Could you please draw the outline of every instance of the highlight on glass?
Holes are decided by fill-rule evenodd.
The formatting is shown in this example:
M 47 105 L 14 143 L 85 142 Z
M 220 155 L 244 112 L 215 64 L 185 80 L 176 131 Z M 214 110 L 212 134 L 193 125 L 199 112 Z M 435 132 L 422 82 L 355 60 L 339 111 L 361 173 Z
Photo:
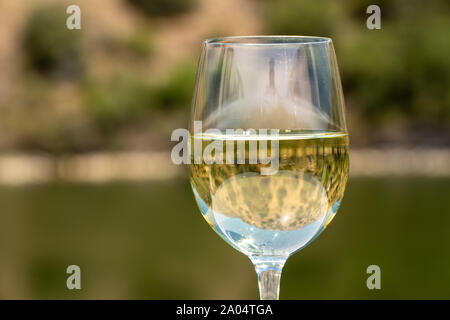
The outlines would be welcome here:
M 348 136 L 344 111 L 344 101 L 336 58 L 331 38 L 292 36 L 253 36 L 216 38 L 203 41 L 190 119 L 190 155 L 189 174 L 194 195 L 203 216 L 215 232 L 230 245 L 250 258 L 257 272 L 261 299 L 278 299 L 281 273 L 287 258 L 313 241 L 333 219 L 340 205 L 348 178 L 349 164 Z

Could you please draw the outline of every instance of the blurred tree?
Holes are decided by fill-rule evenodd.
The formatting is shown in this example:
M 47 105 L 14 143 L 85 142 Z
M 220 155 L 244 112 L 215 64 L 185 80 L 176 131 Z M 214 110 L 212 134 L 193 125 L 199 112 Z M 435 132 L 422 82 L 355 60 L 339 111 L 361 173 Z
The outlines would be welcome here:
M 137 58 L 141 58 L 143 59 L 148 58 L 154 48 L 154 44 L 151 37 L 149 35 L 149 30 L 140 28 L 128 39 L 128 46 L 130 50 Z
M 181 108 L 185 110 L 189 110 L 195 83 L 196 65 L 192 63 L 188 63 L 184 62 L 176 66 L 166 81 L 156 88 L 155 95 L 155 107 L 165 110 L 172 110 L 177 108 Z
M 85 102 L 88 113 L 93 119 L 101 131 L 107 134 L 120 130 L 121 127 L 129 125 L 141 117 L 147 110 L 153 106 L 153 90 L 146 82 L 138 78 L 131 76 L 118 75 L 105 82 L 87 82 L 85 86 Z
M 320 0 L 312 2 L 300 0 L 288 0 L 282 3 L 272 0 L 263 0 L 263 10 L 268 33 L 326 36 L 332 37 L 337 50 L 347 100 L 360 109 L 366 123 L 378 126 L 394 114 L 401 115 L 411 123 L 421 124 L 425 123 L 450 127 L 450 94 L 448 88 L 450 84 L 450 38 L 444 32 L 450 29 L 450 3 L 442 0 L 429 0 L 425 6 L 422 1 L 390 0 L 351 0 L 343 4 L 330 0 Z M 366 9 L 371 3 L 381 6 L 382 29 L 377 31 L 368 30 L 365 23 L 367 18 Z
M 50 75 L 65 78 L 76 78 L 82 73 L 82 59 L 81 36 L 80 30 L 68 30 L 66 27 L 66 21 L 67 15 L 63 6 L 42 6 L 33 10 L 25 26 L 24 31 L 23 43 L 25 56 L 29 66 L 34 70 L 43 75 L 49 76 Z
M 164 16 L 170 16 L 186 12 L 193 8 L 194 4 L 194 0 L 127 0 L 127 2 L 131 4 L 142 11 L 142 12 L 151 17 Z
M 317 0 L 312 2 L 305 0 L 284 0 L 281 6 L 280 1 L 272 0 L 264 0 L 264 12 L 266 25 L 269 33 L 291 35 L 331 36 L 333 31 L 333 27 L 337 19 L 341 18 L 338 6 L 335 1 L 329 0 Z

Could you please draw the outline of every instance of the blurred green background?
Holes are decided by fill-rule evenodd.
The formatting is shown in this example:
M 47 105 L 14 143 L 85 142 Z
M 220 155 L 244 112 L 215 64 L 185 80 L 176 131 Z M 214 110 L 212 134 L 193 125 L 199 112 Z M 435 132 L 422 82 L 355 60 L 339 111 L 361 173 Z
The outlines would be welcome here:
M 19 298 L 160 299 L 258 299 L 257 279 L 250 260 L 229 246 L 213 232 L 201 216 L 194 202 L 188 182 L 184 179 L 155 183 L 114 183 L 102 185 L 70 184 L 51 184 L 0 189 L 2 208 L 0 229 L 1 275 L 1 298 Z M 281 299 L 450 299 L 450 236 L 448 231 L 450 216 L 444 202 L 450 191 L 450 178 L 417 178 L 400 179 L 380 178 L 355 178 L 350 181 L 342 207 L 335 219 L 318 239 L 288 260 L 284 269 L 281 284 Z M 73 263 L 81 267 L 82 289 L 71 291 L 65 287 L 66 279 L 65 268 Z M 381 290 L 368 290 L 366 286 L 366 268 L 373 263 L 381 267 Z
M 60 164 L 95 154 L 168 154 L 170 133 L 175 128 L 187 126 L 201 39 L 229 35 L 275 34 L 330 36 L 334 40 L 345 93 L 353 154 L 369 155 L 352 159 L 350 182 L 340 211 L 330 227 L 313 243 L 287 261 L 282 279 L 281 299 L 450 298 L 450 214 L 446 201 L 450 192 L 449 148 L 450 148 L 450 3 L 446 1 L 393 0 L 393 1 L 346 0 L 8 0 L 0 2 L 0 298 L 257 298 L 256 276 L 249 260 L 223 242 L 207 225 L 196 207 L 185 173 L 162 169 L 156 180 L 152 175 L 138 174 L 129 179 L 120 173 L 99 180 L 92 170 L 109 170 L 103 161 L 79 176 L 61 174 Z M 370 158 L 370 150 L 378 150 L 382 155 L 393 149 L 399 150 L 385 165 L 414 163 L 415 154 L 426 160 L 430 150 L 441 155 L 439 162 L 433 156 L 424 173 L 420 161 L 412 171 L 392 176 L 395 166 L 382 173 L 361 174 L 378 164 L 360 160 Z M 69 291 L 66 287 L 67 265 L 76 264 L 82 268 L 82 290 Z M 67 5 L 79 4 L 82 14 L 82 30 L 67 30 Z M 366 269 L 371 264 L 380 265 L 383 289 L 368 291 Z M 381 7 L 381 30 L 366 29 L 367 5 L 376 4 Z M 161 162 L 149 161 L 146 166 L 161 168 Z

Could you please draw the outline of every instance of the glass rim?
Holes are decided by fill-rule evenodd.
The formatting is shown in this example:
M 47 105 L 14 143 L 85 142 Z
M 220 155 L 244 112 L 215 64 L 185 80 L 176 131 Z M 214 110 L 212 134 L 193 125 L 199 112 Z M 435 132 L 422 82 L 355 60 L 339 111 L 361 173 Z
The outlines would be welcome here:
M 229 45 L 233 46 L 237 45 L 264 46 L 279 45 L 277 46 L 294 45 L 328 44 L 332 42 L 332 39 L 327 37 L 313 36 L 284 35 L 258 35 L 254 36 L 250 35 L 248 36 L 237 36 L 217 37 L 205 39 L 203 42 L 204 45 L 212 45 L 225 46 Z

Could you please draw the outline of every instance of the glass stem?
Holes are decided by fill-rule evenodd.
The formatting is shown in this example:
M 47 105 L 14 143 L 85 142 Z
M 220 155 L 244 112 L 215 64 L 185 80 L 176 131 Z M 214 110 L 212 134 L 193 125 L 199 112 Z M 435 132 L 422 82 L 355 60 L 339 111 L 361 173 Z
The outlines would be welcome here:
M 279 300 L 279 292 L 281 275 L 282 269 L 286 261 L 287 257 L 256 257 L 251 259 L 255 267 L 258 278 L 258 282 L 260 295 L 260 300 Z

